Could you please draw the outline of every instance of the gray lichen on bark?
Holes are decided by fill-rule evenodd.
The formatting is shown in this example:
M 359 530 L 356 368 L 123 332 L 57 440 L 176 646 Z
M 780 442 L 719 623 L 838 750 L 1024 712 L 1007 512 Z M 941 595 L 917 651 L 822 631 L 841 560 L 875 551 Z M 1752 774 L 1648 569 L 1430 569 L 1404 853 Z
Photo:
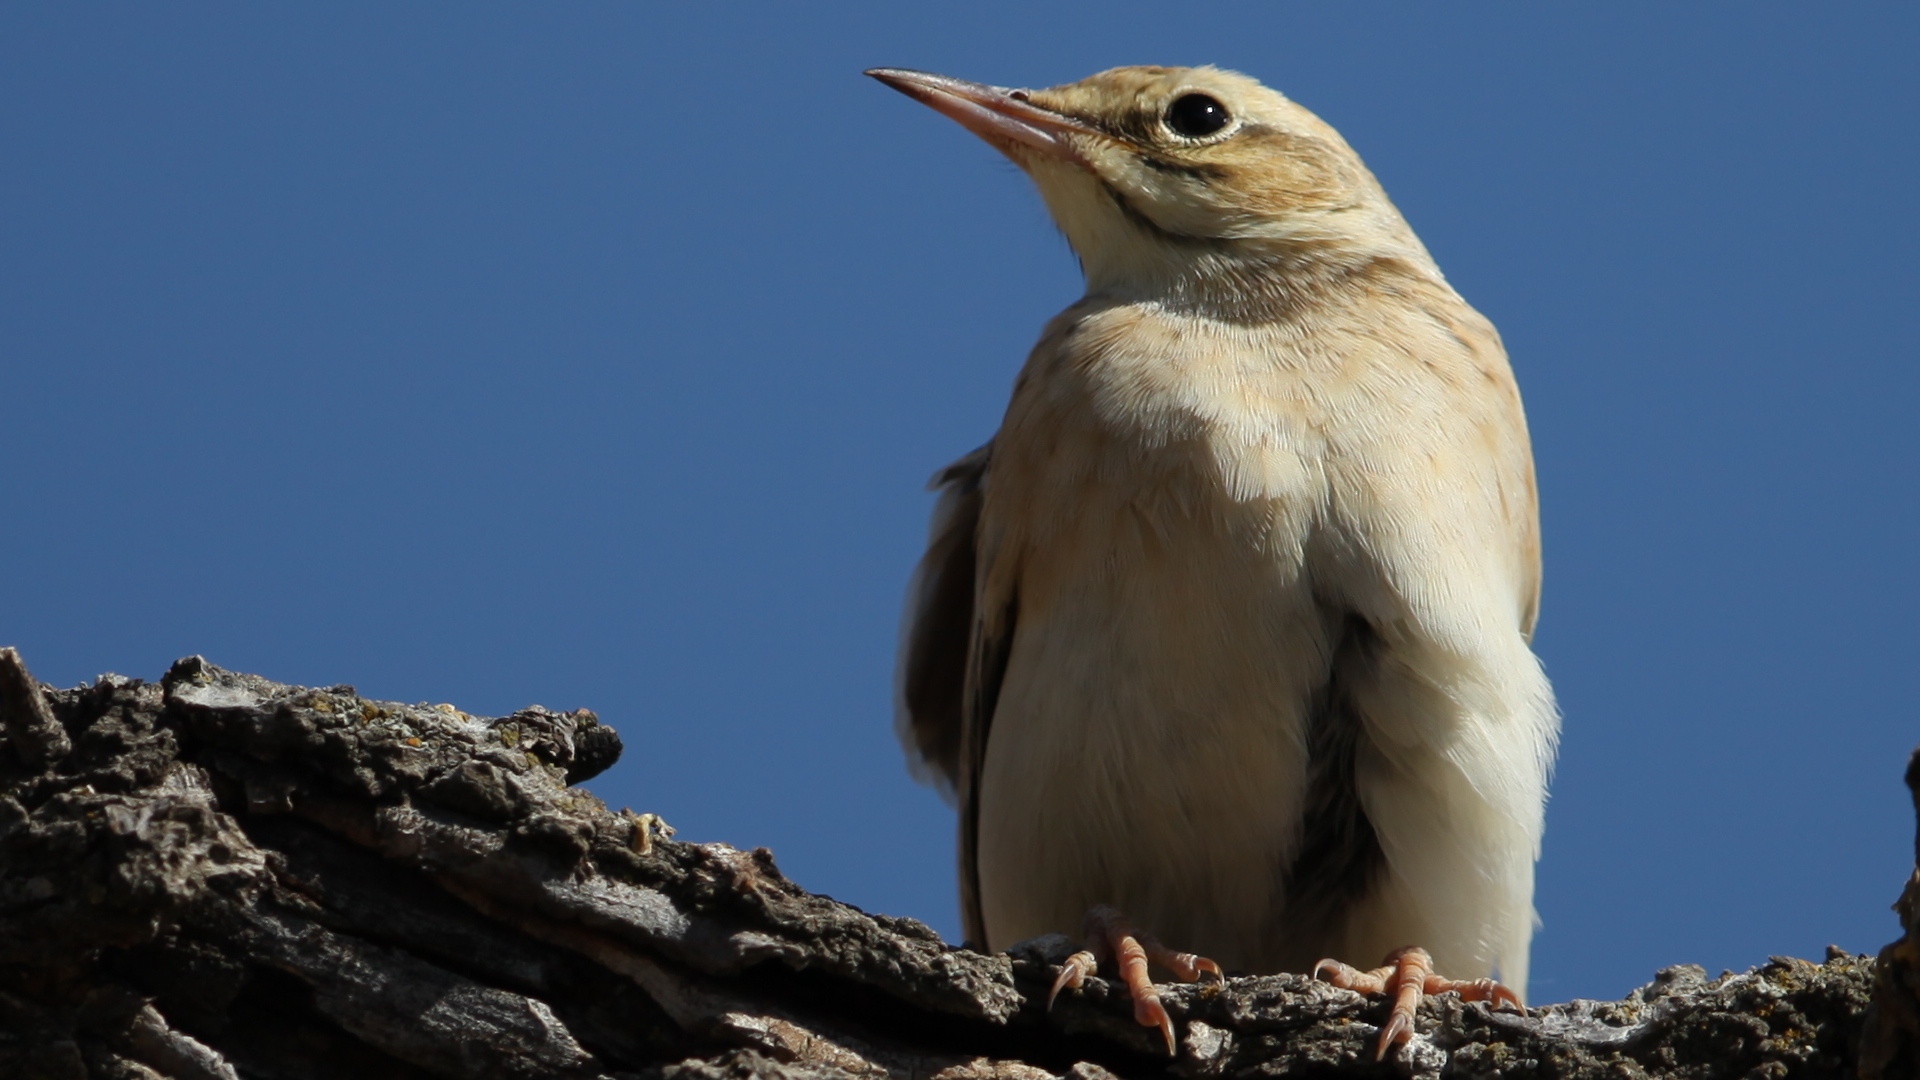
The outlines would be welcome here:
M 1386 1063 L 1371 1060 L 1383 1004 L 1297 975 L 1235 977 L 1224 987 L 1171 987 L 1166 1000 L 1182 1037 L 1170 1060 L 1115 986 L 1096 978 L 1048 1012 L 1043 1002 L 1066 939 L 1042 939 L 994 957 L 947 945 L 917 921 L 873 915 L 803 890 L 782 876 L 768 851 L 672 841 L 652 816 L 612 810 L 579 786 L 617 758 L 620 739 L 591 713 L 530 708 L 503 718 L 364 699 L 347 686 L 303 689 L 183 659 L 156 685 L 110 675 L 70 691 L 39 686 L 8 649 L 0 652 L 0 1077 L 348 1078 L 846 1078 L 1383 1076 L 1697 1077 L 1853 1075 L 1876 962 L 1835 952 L 1822 964 L 1778 958 L 1755 970 L 1711 980 L 1697 968 L 1671 968 L 1620 1002 L 1578 1001 L 1515 1015 L 1441 996 L 1422 1005 L 1418 1038 Z M 1899 1042 L 1898 1001 L 1874 1006 L 1889 1033 L 1868 1041 L 1876 1077 L 1912 1076 L 1912 1043 Z

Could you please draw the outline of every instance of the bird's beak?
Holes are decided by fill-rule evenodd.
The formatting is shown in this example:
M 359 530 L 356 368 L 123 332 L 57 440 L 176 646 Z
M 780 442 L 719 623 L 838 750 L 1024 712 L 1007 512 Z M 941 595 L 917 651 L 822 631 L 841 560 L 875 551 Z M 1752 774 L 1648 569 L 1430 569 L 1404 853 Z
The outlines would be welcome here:
M 946 115 L 1024 165 L 1022 151 L 1033 151 L 1080 165 L 1087 162 L 1073 140 L 1074 136 L 1100 136 L 1100 132 L 1080 120 L 1031 104 L 1026 90 L 997 87 L 913 70 L 880 68 L 865 71 L 868 75 Z

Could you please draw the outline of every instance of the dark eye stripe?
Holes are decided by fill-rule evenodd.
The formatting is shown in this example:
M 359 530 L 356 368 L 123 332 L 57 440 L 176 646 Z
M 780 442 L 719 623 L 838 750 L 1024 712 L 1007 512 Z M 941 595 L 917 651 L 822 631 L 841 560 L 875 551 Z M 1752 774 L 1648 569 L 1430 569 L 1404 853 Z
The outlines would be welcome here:
M 1144 153 L 1139 156 L 1142 164 L 1160 173 L 1186 176 L 1195 179 L 1221 179 L 1227 175 L 1227 170 L 1216 165 L 1207 164 L 1197 165 L 1182 163 L 1148 153 Z

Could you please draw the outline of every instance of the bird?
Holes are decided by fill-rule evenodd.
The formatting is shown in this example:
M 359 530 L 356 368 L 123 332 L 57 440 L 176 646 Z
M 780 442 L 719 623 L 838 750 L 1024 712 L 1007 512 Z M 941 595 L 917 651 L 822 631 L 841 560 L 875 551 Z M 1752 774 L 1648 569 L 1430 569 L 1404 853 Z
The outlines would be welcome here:
M 970 945 L 993 950 L 1079 925 L 1090 945 L 1062 966 L 1055 995 L 1116 964 L 1142 1023 L 1175 1034 L 1148 976 L 1151 964 L 1189 981 L 1226 972 L 1304 972 L 1392 1000 L 1377 1054 L 1410 1040 L 1421 994 L 1445 992 L 1524 1008 L 1536 865 L 1561 717 L 1532 641 L 1541 593 L 1537 483 L 1521 397 L 1498 331 L 1454 290 L 1373 174 L 1329 123 L 1250 77 L 1214 67 L 1126 66 L 1047 89 L 1012 89 L 894 67 L 866 73 L 978 134 L 1029 175 L 1083 269 L 1085 294 L 1046 324 L 1015 382 L 1001 425 L 988 443 L 938 472 L 929 543 L 909 585 L 897 671 L 896 727 L 914 772 L 957 803 L 962 921 Z M 1381 956 L 1384 965 L 1364 972 L 1338 958 Z

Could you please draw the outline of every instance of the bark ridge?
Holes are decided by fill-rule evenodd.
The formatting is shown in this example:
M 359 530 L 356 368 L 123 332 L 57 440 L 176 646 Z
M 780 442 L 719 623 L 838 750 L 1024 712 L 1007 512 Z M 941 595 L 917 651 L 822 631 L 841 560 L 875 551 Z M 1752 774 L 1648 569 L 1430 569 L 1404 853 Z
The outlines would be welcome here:
M 1165 999 L 1182 1039 L 1173 1059 L 1133 1020 L 1121 990 L 1099 979 L 1045 1011 L 1046 990 L 1071 941 L 1045 937 L 994 957 L 947 945 L 921 922 L 871 914 L 806 891 L 782 876 L 768 850 L 677 842 L 655 816 L 610 808 L 579 786 L 619 758 L 621 739 L 592 713 L 531 707 L 501 718 L 474 717 L 453 707 L 365 700 L 349 686 L 298 688 L 185 658 L 155 684 L 111 675 L 66 691 L 37 684 L 12 649 L 0 650 L 0 1077 L 135 1080 L 374 1080 L 443 1077 L 525 1080 L 732 1080 L 761 1076 L 813 1080 L 1041 1080 L 1048 1077 L 1516 1076 L 1565 1078 L 1914 1076 L 1920 1029 L 1918 900 L 1900 909 L 1910 934 L 1875 960 L 1832 951 L 1823 964 L 1785 958 L 1713 980 L 1697 967 L 1672 967 L 1620 1002 L 1576 1001 L 1517 1015 L 1441 997 L 1422 1006 L 1418 1038 L 1386 1063 L 1371 1060 L 1384 1005 L 1300 976 L 1234 977 L 1226 987 L 1173 987 Z

